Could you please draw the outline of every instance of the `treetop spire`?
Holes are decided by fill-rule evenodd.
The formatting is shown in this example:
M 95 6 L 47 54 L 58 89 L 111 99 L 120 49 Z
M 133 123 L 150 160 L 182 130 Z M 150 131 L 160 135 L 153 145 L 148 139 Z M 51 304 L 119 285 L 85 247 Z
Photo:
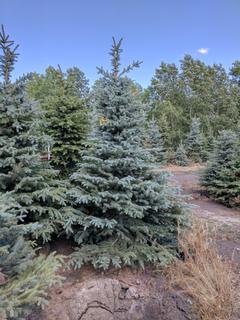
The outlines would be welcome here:
M 102 67 L 97 67 L 98 72 L 103 75 L 106 76 L 113 76 L 116 78 L 120 77 L 126 73 L 127 73 L 135 68 L 138 68 L 142 62 L 143 61 L 134 61 L 129 65 L 128 66 L 123 68 L 121 72 L 120 69 L 121 62 L 120 64 L 122 50 L 121 47 L 123 39 L 122 37 L 118 42 L 117 42 L 114 37 L 112 37 L 113 43 L 111 49 L 109 53 L 112 58 L 111 61 L 112 68 L 112 72 L 105 71 Z
M 122 37 L 117 43 L 114 37 L 112 37 L 112 41 L 113 41 L 112 47 L 109 54 L 112 56 L 111 62 L 112 66 L 112 72 L 115 77 L 117 77 L 119 73 L 119 68 L 121 64 L 120 61 L 120 56 L 123 50 L 122 51 L 121 46 L 123 39 Z
M 15 62 L 17 61 L 17 58 L 19 54 L 16 52 L 19 46 L 19 45 L 14 46 L 14 41 L 10 40 L 9 39 L 9 35 L 6 34 L 3 25 L 1 25 L 0 38 L 0 47 L 3 53 L 0 57 L 0 74 L 3 78 L 5 83 L 8 83 L 10 80 L 12 70 L 13 72 Z

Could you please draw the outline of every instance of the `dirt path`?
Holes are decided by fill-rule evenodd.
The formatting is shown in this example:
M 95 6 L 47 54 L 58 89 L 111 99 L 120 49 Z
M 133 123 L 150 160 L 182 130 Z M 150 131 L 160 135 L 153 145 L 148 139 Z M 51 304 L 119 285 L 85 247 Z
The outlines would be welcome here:
M 197 207 L 193 209 L 194 213 L 201 218 L 205 218 L 213 220 L 217 223 L 222 224 L 237 224 L 239 228 L 240 233 L 240 211 L 225 207 L 225 206 L 217 203 L 213 201 L 208 198 L 201 195 L 201 188 L 199 182 L 200 177 L 201 167 L 189 167 L 189 171 L 181 171 L 177 168 L 172 167 L 170 170 L 173 174 L 177 182 L 182 186 L 184 193 L 191 195 L 192 199 L 190 203 L 197 206 Z
M 236 301 L 236 313 L 232 319 L 240 319 L 240 211 L 225 207 L 224 205 L 219 204 L 203 195 L 202 189 L 199 182 L 201 174 L 202 167 L 196 166 L 183 168 L 172 166 L 165 169 L 173 174 L 173 181 L 177 182 L 183 189 L 183 193 L 191 196 L 189 203 L 194 206 L 192 209 L 193 214 L 200 218 L 208 220 L 210 226 L 216 227 L 217 246 L 220 254 L 225 258 L 232 261 L 236 275 L 235 284 L 237 294 Z
M 202 189 L 199 182 L 202 167 L 198 166 L 188 167 L 183 168 L 173 166 L 166 169 L 173 174 L 173 178 L 182 188 L 184 194 L 190 195 L 192 199 L 188 202 L 193 205 L 192 213 L 201 218 L 206 219 L 212 224 L 217 227 L 218 231 L 217 235 L 219 240 L 219 245 L 221 242 L 220 250 L 222 254 L 231 257 L 234 255 L 234 260 L 240 263 L 240 211 L 225 207 L 224 205 L 219 204 L 212 200 L 202 195 Z

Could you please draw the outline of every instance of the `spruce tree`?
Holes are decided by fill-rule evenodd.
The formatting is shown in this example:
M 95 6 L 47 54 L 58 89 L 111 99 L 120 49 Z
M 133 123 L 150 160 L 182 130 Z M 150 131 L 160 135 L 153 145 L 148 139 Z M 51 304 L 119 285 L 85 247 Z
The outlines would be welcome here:
M 138 61 L 120 71 L 121 39 L 117 44 L 113 38 L 113 45 L 110 52 L 112 68 L 110 72 L 99 68 L 98 70 L 101 75 L 95 94 L 95 112 L 98 120 L 95 127 L 95 137 L 98 142 L 83 158 L 78 170 L 71 176 L 72 188 L 69 195 L 75 204 L 77 215 L 68 216 L 72 227 L 67 231 L 73 235 L 76 242 L 81 246 L 72 256 L 72 260 L 76 267 L 80 267 L 85 263 L 92 263 L 94 267 L 106 269 L 111 266 L 118 268 L 125 265 L 143 265 L 148 262 L 165 264 L 171 260 L 176 252 L 178 225 L 184 221 L 183 208 L 183 201 L 178 189 L 169 183 L 167 174 L 163 172 L 156 176 L 151 172 L 152 166 L 147 161 L 148 153 L 142 146 L 142 132 L 145 121 L 142 110 L 143 106 L 132 92 L 132 81 L 126 77 L 126 73 L 139 65 Z
M 188 157 L 187 156 L 186 151 L 183 144 L 181 143 L 183 142 L 181 142 L 176 151 L 175 158 L 175 163 L 180 166 L 187 166 L 189 163 Z
M 46 257 L 40 254 L 37 258 L 32 242 L 26 241 L 24 237 L 26 232 L 24 225 L 18 223 L 16 216 L 9 213 L 12 205 L 16 205 L 12 199 L 8 197 L 7 206 L 2 197 L 0 199 L 0 319 L 25 319 L 25 316 L 32 310 L 33 305 L 44 306 L 47 302 L 47 289 L 61 280 L 61 277 L 55 274 L 62 265 L 62 257 L 55 257 L 53 254 Z
M 60 171 L 60 175 L 64 178 L 69 176 L 72 172 L 76 170 L 76 164 L 79 159 L 82 150 L 86 148 L 86 141 L 89 130 L 89 105 L 88 82 L 83 73 L 77 68 L 68 69 L 65 75 L 60 68 L 56 69 L 49 67 L 46 71 L 45 75 L 34 74 L 31 80 L 28 82 L 27 89 L 29 96 L 39 102 L 39 106 L 44 113 L 43 118 L 45 124 L 43 130 L 52 138 L 53 142 L 51 148 L 51 165 L 56 169 Z
M 215 137 L 213 135 L 211 131 L 210 132 L 209 131 L 205 137 L 204 150 L 202 158 L 203 162 L 204 161 L 210 160 L 208 159 L 210 158 L 214 148 L 215 144 L 216 140 L 215 142 Z
M 152 119 L 148 124 L 146 142 L 146 147 L 149 151 L 152 156 L 154 162 L 163 164 L 166 160 L 165 148 L 164 147 L 162 136 L 159 130 L 158 125 L 154 118 L 152 118 Z
M 202 178 L 202 185 L 206 187 L 206 191 L 210 197 L 228 206 L 240 208 L 240 142 L 239 138 L 233 131 L 229 130 L 225 130 L 220 133 L 218 138 L 216 141 L 215 147 L 209 161 L 207 168 L 206 168 Z
M 66 188 L 65 183 L 57 179 L 58 172 L 51 169 L 48 164 L 41 161 L 41 145 L 47 145 L 48 141 L 47 137 L 39 136 L 37 128 L 39 115 L 37 110 L 25 95 L 23 82 L 19 81 L 12 83 L 10 81 L 11 72 L 17 59 L 16 48 L 13 48 L 13 41 L 10 41 L 3 29 L 0 35 L 0 47 L 3 52 L 0 58 L 1 63 L 0 70 L 2 76 L 4 80 L 0 87 L 0 111 L 1 115 L 0 120 L 0 193 L 9 193 L 18 205 L 11 210 L 17 216 L 21 217 L 22 221 L 30 226 L 32 234 L 36 238 L 40 238 L 44 241 L 50 241 L 52 233 L 58 233 L 64 223 L 64 219 L 66 200 Z
M 53 143 L 51 149 L 51 165 L 61 173 L 61 177 L 68 177 L 76 168 L 76 164 L 79 159 L 81 150 L 83 150 L 87 147 L 86 138 L 89 129 L 88 110 L 86 109 L 82 100 L 75 96 L 66 95 L 63 90 L 63 92 L 55 96 L 48 97 L 42 105 L 43 108 L 47 108 L 44 118 L 46 121 L 46 131 L 53 140 Z
M 187 152 L 187 156 L 192 160 L 196 162 L 201 162 L 204 157 L 204 140 L 200 127 L 201 124 L 199 118 L 192 118 L 192 120 L 189 133 L 186 139 L 185 144 L 185 148 Z

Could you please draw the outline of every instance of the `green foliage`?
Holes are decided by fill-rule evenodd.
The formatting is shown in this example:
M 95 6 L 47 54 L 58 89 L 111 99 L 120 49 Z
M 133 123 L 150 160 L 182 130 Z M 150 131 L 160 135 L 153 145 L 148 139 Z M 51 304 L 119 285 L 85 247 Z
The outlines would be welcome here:
M 89 130 L 88 112 L 84 105 L 83 101 L 76 96 L 68 96 L 64 95 L 59 95 L 48 97 L 42 106 L 43 108 L 47 107 L 49 109 L 45 114 L 45 118 L 47 125 L 46 131 L 53 139 L 53 144 L 51 151 L 52 158 L 51 163 L 54 167 L 60 171 L 63 177 L 67 176 L 76 168 L 76 164 L 79 160 L 81 151 L 87 146 L 86 141 L 86 136 Z
M 115 244 L 113 240 L 111 241 L 105 241 L 98 244 L 84 245 L 81 250 L 76 250 L 71 256 L 71 263 L 75 269 L 80 268 L 85 264 L 91 263 L 95 269 L 101 269 L 106 270 L 111 267 L 113 267 L 117 269 L 123 266 L 131 266 L 138 265 L 143 268 L 146 262 L 154 264 L 155 263 L 164 266 L 172 262 L 176 253 L 174 251 L 154 243 L 150 246 L 147 246 L 146 243 L 140 244 L 142 243 L 133 242 L 132 245 L 125 241 L 121 242 L 119 241 Z
M 14 41 L 10 40 L 9 41 L 9 36 L 5 34 L 5 31 L 3 25 L 1 26 L 0 39 L 0 50 L 1 48 L 3 54 L 1 55 L 0 56 L 0 74 L 3 78 L 5 83 L 7 83 L 10 81 L 11 73 L 12 72 L 14 68 L 14 64 L 17 60 L 18 53 L 15 51 L 19 48 L 17 44 L 14 48 Z
M 45 75 L 34 74 L 28 82 L 27 87 L 27 91 L 30 97 L 38 101 L 42 110 L 45 112 L 43 118 L 45 125 L 44 131 L 53 139 L 53 144 L 51 150 L 52 157 L 51 162 L 54 168 L 60 171 L 61 176 L 65 177 L 71 174 L 76 168 L 76 164 L 80 157 L 81 151 L 86 148 L 86 140 L 89 129 L 89 110 L 88 106 L 89 100 L 89 94 L 88 83 L 82 71 L 77 68 L 72 68 L 67 70 L 66 75 L 50 66 L 46 71 Z
M 174 148 L 177 144 L 179 140 L 179 136 L 183 135 L 182 134 L 181 127 L 184 123 L 184 121 L 181 117 L 181 115 L 178 109 L 169 101 L 154 101 L 154 107 L 149 113 L 149 117 L 151 120 L 152 116 L 155 118 L 164 141 L 164 143 L 168 150 L 170 150 Z
M 233 77 L 235 81 L 237 81 L 240 85 L 240 61 L 235 61 L 232 66 L 230 73 Z
M 166 158 L 165 150 L 163 140 L 157 124 L 154 118 L 152 118 L 152 120 L 148 122 L 148 124 L 146 136 L 145 146 L 152 156 L 154 162 L 163 164 L 165 162 Z
M 204 158 L 205 153 L 204 150 L 204 140 L 203 136 L 201 132 L 200 124 L 200 120 L 197 118 L 193 118 L 191 123 L 190 130 L 185 142 L 185 146 L 188 158 L 196 162 L 201 162 Z
M 57 69 L 51 66 L 46 69 L 45 74 L 40 75 L 36 73 L 32 73 L 30 78 L 27 84 L 27 91 L 30 97 L 31 97 L 38 101 L 43 102 L 45 98 L 56 94 L 63 89 L 63 85 L 69 95 L 77 96 L 82 99 L 86 99 L 86 104 L 88 99 L 89 93 L 88 81 L 85 76 L 83 72 L 79 69 L 75 67 L 67 69 L 66 74 L 63 73 L 60 67 Z
M 48 239 L 50 234 L 49 230 L 57 225 L 56 216 L 61 215 L 56 206 L 65 206 L 65 201 L 61 194 L 63 187 L 59 188 L 57 180 L 51 179 L 54 173 L 49 169 L 44 169 L 40 161 L 39 148 L 45 140 L 37 135 L 37 113 L 24 95 L 24 81 L 18 81 L 14 84 L 10 83 L 11 72 L 17 57 L 16 48 L 12 49 L 14 42 L 10 40 L 2 28 L 0 35 L 0 47 L 3 53 L 1 57 L 0 73 L 3 77 L 3 82 L 0 86 L 0 110 L 1 114 L 0 121 L 0 318 L 4 320 L 11 319 L 24 319 L 31 310 L 34 305 L 44 306 L 47 302 L 47 291 L 50 286 L 61 281 L 61 277 L 55 274 L 62 265 L 62 257 L 52 254 L 47 257 L 40 255 L 36 257 L 36 252 L 33 248 L 34 242 L 26 240 L 26 234 L 30 232 Z M 27 224 L 22 224 L 23 219 Z
M 190 127 L 192 117 L 196 117 L 200 119 L 204 136 L 208 139 L 209 136 L 215 138 L 220 130 L 227 129 L 234 129 L 239 118 L 240 104 L 240 99 L 239 62 L 234 63 L 230 77 L 221 65 L 214 64 L 210 66 L 199 60 L 193 59 L 190 55 L 186 55 L 182 61 L 179 68 L 174 64 L 161 63 L 160 67 L 156 69 L 155 73 L 150 86 L 145 92 L 143 100 L 151 104 L 152 108 L 150 112 L 150 116 L 154 115 L 161 132 L 162 123 L 165 122 L 165 132 L 164 139 L 167 147 L 176 149 L 182 139 L 183 141 Z
M 182 166 L 187 166 L 189 163 L 189 159 L 188 159 L 186 151 L 183 144 L 181 143 L 183 142 L 181 142 L 177 149 L 175 156 L 175 160 L 174 161 L 177 165 Z
M 205 186 L 209 196 L 218 201 L 228 206 L 240 208 L 240 147 L 240 140 L 238 136 L 233 132 L 229 130 L 221 131 L 215 145 L 214 149 L 207 167 L 203 175 L 202 180 L 202 185 Z
M 24 92 L 24 85 L 22 81 L 18 81 L 14 83 L 10 83 L 10 81 L 5 81 L 0 87 L 0 111 L 1 115 L 0 120 L 0 193 L 10 193 L 17 205 L 11 208 L 11 212 L 20 217 L 20 219 L 29 225 L 29 230 L 35 238 L 40 238 L 44 241 L 50 241 L 52 233 L 58 233 L 64 222 L 66 199 L 66 187 L 65 183 L 57 179 L 58 172 L 51 169 L 49 165 L 40 160 L 41 157 L 40 152 L 42 146 L 47 144 L 48 140 L 46 136 L 40 136 L 38 128 L 39 124 L 38 118 L 39 114 L 37 110 L 29 100 Z
M 41 255 L 37 257 L 33 248 L 33 243 L 24 239 L 25 226 L 17 223 L 17 217 L 9 213 L 10 204 L 13 205 L 13 200 L 8 197 L 8 206 L 4 205 L 2 197 L 0 205 L 0 319 L 25 319 L 25 317 L 32 309 L 33 305 L 38 305 L 42 307 L 47 303 L 47 289 L 56 283 L 60 283 L 62 278 L 56 274 L 63 262 L 61 257 L 53 254 L 47 257 Z
M 94 93 L 96 126 L 94 132 L 94 136 L 98 143 L 88 151 L 78 169 L 71 177 L 72 188 L 68 193 L 74 203 L 76 214 L 69 215 L 68 234 L 73 235 L 76 242 L 82 246 L 71 256 L 76 267 L 80 267 L 85 263 L 92 263 L 96 268 L 121 267 L 125 265 L 143 265 L 148 262 L 158 262 L 165 263 L 171 260 L 176 252 L 178 224 L 182 224 L 184 220 L 183 210 L 184 204 L 178 189 L 169 183 L 168 174 L 163 172 L 156 176 L 151 172 L 152 166 L 146 161 L 150 155 L 142 146 L 143 129 L 145 122 L 143 106 L 132 90 L 132 81 L 125 76 L 125 72 L 140 64 L 136 61 L 129 67 L 119 70 L 120 43 L 114 43 L 111 52 L 113 68 L 111 73 L 99 68 L 102 76 L 97 85 Z
M 58 173 L 50 168 L 48 164 L 44 163 L 40 158 L 40 146 L 47 143 L 47 138 L 39 136 L 37 130 L 37 112 L 28 100 L 24 94 L 21 84 L 17 83 L 13 84 L 9 83 L 2 86 L 0 90 L 0 110 L 1 114 L 0 123 L 0 193 L 9 192 L 18 205 L 11 210 L 18 216 L 22 217 L 25 223 L 38 222 L 38 225 L 33 225 L 32 232 L 35 238 L 41 238 L 45 241 L 50 241 L 52 233 L 57 233 L 62 224 L 64 217 L 64 208 L 66 205 L 66 188 L 65 183 L 58 180 L 57 177 Z

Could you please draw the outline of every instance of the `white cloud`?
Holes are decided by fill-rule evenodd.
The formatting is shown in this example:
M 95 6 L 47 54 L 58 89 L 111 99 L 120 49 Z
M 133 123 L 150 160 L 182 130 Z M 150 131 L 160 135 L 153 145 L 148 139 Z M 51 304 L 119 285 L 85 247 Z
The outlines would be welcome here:
M 199 53 L 205 55 L 207 55 L 209 51 L 209 48 L 200 48 L 196 51 Z

